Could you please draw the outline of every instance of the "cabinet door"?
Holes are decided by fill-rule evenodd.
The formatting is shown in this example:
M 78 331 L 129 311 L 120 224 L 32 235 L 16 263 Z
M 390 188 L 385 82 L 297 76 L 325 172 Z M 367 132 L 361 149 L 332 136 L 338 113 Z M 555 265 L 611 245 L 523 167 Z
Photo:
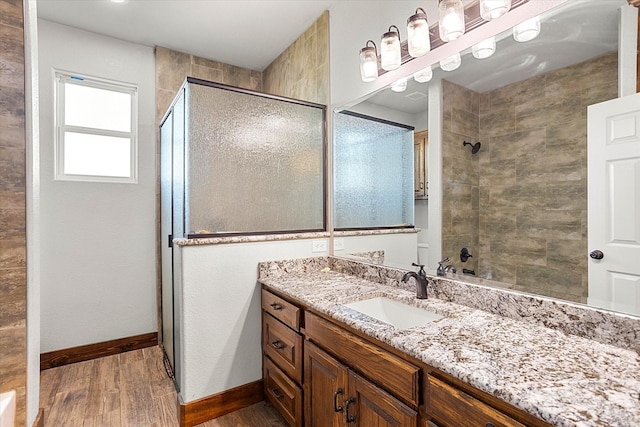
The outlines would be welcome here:
M 347 368 L 332 357 L 308 341 L 305 341 L 304 354 L 305 352 L 304 377 L 305 411 L 305 427 L 346 427 L 345 410 L 345 402 L 347 398 L 348 373 Z
M 346 409 L 350 424 L 359 427 L 417 427 L 418 419 L 417 412 L 389 394 L 363 378 L 352 372 L 349 372 L 349 400 Z
M 427 189 L 426 151 L 428 138 L 428 130 L 414 133 L 414 195 L 416 199 L 422 199 L 427 198 L 428 194 Z

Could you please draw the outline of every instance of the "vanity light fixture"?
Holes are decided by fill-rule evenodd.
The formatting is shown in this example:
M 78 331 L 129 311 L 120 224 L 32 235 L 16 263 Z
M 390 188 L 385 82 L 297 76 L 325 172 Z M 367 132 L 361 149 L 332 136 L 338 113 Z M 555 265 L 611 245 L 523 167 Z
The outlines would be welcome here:
M 461 0 L 440 0 L 438 5 L 439 13 L 439 34 L 442 41 L 449 42 L 457 39 L 465 33 L 465 23 L 464 6 Z
M 477 59 L 483 59 L 487 58 L 491 56 L 495 53 L 496 49 L 496 42 L 495 37 L 491 37 L 487 39 L 472 46 L 472 55 Z
M 457 53 L 453 55 L 444 59 L 440 60 L 440 68 L 444 71 L 452 71 L 458 68 L 461 64 L 461 57 L 459 53 Z
M 381 42 L 381 67 L 385 70 L 389 71 L 399 68 L 401 64 L 401 46 L 399 29 L 395 25 L 391 25 L 388 31 L 382 35 Z
M 395 92 L 403 92 L 406 90 L 407 86 L 407 79 L 405 78 L 406 79 L 401 79 L 397 81 L 391 86 L 391 90 Z
M 416 82 L 423 83 L 427 82 L 431 80 L 433 76 L 433 72 L 431 66 L 429 66 L 413 74 L 413 77 Z
M 521 23 L 513 28 L 513 36 L 516 41 L 521 42 L 526 42 L 535 39 L 539 35 L 541 27 L 539 15 L 535 17 Z
M 511 0 L 480 0 L 480 15 L 484 20 L 488 21 L 499 18 L 505 14 L 510 10 L 511 6 Z
M 417 8 L 414 15 L 410 16 L 407 20 L 407 28 L 408 36 L 407 34 L 408 52 L 413 57 L 419 57 L 424 55 L 431 50 L 429 26 L 426 13 L 423 8 Z
M 129 0 L 110 0 L 112 3 L 121 4 L 125 3 Z
M 364 48 L 361 49 L 360 54 L 360 64 L 361 78 L 363 82 L 371 82 L 377 79 L 378 75 L 377 53 L 377 49 L 375 44 L 372 40 L 368 40 Z M 371 43 L 373 46 L 368 45 Z

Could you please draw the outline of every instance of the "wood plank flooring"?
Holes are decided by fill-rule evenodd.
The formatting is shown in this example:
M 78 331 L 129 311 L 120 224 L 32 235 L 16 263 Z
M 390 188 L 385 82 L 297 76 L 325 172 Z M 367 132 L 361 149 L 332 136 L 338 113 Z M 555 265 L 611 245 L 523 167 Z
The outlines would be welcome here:
M 40 391 L 40 406 L 45 409 L 45 427 L 178 427 L 177 407 L 176 402 L 177 396 L 172 382 L 167 376 L 163 365 L 161 348 L 156 346 L 143 349 L 45 370 L 41 372 Z M 197 427 L 288 427 L 287 423 L 269 404 L 262 402 L 252 406 L 201 424 Z

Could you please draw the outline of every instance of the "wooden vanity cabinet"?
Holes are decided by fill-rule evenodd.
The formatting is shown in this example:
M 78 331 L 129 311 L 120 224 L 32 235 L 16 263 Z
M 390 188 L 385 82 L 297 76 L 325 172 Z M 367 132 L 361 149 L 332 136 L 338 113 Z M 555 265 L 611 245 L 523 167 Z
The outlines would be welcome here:
M 352 370 L 309 341 L 305 341 L 305 427 L 344 427 L 348 426 L 365 427 L 375 426 L 380 427 L 417 427 L 418 417 L 417 412 L 374 384 Z
M 418 400 L 419 368 L 329 321 L 311 313 L 305 313 L 305 355 L 304 378 L 306 426 L 320 427 L 375 426 L 418 427 Z
M 337 322 L 308 311 L 263 288 L 262 293 L 262 320 L 263 376 L 265 396 L 293 427 L 388 427 L 551 427 L 547 423 L 441 371 L 407 356 Z
M 461 390 L 433 376 L 429 375 L 426 380 L 427 384 L 427 391 L 425 395 L 426 409 L 431 418 L 432 423 L 440 427 L 525 427 L 525 425 L 475 398 Z
M 263 289 L 262 294 L 262 342 L 263 364 L 263 381 L 265 398 L 279 411 L 292 427 L 303 427 L 303 392 L 302 388 L 303 350 L 303 339 L 300 333 L 301 319 L 301 309 L 276 295 Z

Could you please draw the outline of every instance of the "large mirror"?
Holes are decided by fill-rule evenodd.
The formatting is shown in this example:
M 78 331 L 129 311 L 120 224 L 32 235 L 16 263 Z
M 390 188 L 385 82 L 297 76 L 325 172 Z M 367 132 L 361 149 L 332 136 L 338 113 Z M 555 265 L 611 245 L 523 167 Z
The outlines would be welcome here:
M 426 165 L 441 165 L 441 207 L 434 217 L 428 196 L 414 201 L 416 227 L 422 230 L 409 242 L 404 233 L 397 235 L 404 245 L 411 244 L 415 259 L 399 259 L 398 254 L 388 253 L 374 239 L 370 247 L 350 247 L 348 235 L 337 234 L 334 255 L 361 259 L 363 253 L 375 254 L 374 261 L 406 269 L 416 260 L 428 265 L 432 273 L 439 260 L 429 259 L 430 248 L 435 242 L 429 227 L 440 228 L 441 258 L 448 257 L 459 278 L 477 283 L 499 286 L 581 303 L 589 303 L 587 228 L 587 106 L 618 97 L 618 57 L 619 9 L 627 4 L 626 0 L 584 0 L 569 2 L 541 16 L 541 31 L 537 38 L 525 43 L 515 42 L 511 31 L 497 36 L 497 49 L 490 58 L 476 60 L 471 51 L 462 52 L 462 65 L 455 71 L 446 72 L 435 66 L 430 83 L 418 83 L 410 77 L 405 91 L 381 90 L 356 105 L 347 107 L 349 111 L 413 126 L 416 132 L 428 130 L 429 124 L 440 123 L 438 149 L 427 149 Z M 601 307 L 634 313 L 633 309 L 596 304 Z M 438 171 L 429 167 L 430 181 Z M 465 249 L 472 256 L 460 257 Z M 340 144 L 339 137 L 334 135 L 334 144 Z

